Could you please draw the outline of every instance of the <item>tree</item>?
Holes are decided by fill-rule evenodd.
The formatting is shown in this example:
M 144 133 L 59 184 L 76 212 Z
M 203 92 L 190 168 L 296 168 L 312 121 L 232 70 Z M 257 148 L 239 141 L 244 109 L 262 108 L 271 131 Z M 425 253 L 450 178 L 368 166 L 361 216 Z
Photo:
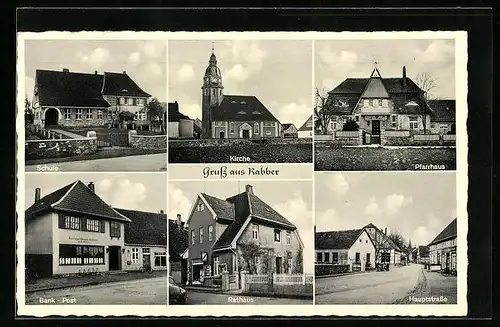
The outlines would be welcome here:
M 433 98 L 432 91 L 434 89 L 438 86 L 437 83 L 437 79 L 431 73 L 427 72 L 424 72 L 417 74 L 415 82 L 420 89 L 419 100 L 419 115 L 421 118 L 423 123 L 424 133 L 426 132 L 427 128 L 427 115 L 429 114 L 427 110 L 428 106 L 428 102 Z
M 148 119 L 150 127 L 150 131 L 151 129 L 152 122 L 157 121 L 161 121 L 164 114 L 164 108 L 157 98 L 153 98 L 150 102 L 145 105 L 144 109 L 147 114 Z M 160 124 L 162 130 L 163 132 L 163 124 Z
M 25 97 L 25 107 L 24 111 L 25 119 L 25 123 L 28 123 L 33 124 L 34 120 L 34 114 L 33 109 L 27 95 Z
M 327 101 L 328 97 L 324 90 L 320 91 L 317 87 L 316 89 L 315 100 L 314 112 L 315 120 L 315 124 L 319 124 L 320 129 L 322 134 L 328 134 L 328 125 L 333 114 L 333 108 L 327 105 Z
M 299 248 L 295 257 L 293 273 L 298 274 L 302 274 L 303 272 L 303 249 L 301 248 Z
M 397 231 L 392 231 L 388 237 L 389 237 L 390 241 L 391 239 L 403 252 L 406 248 L 406 243 L 407 243 L 404 237 Z
M 267 272 L 270 264 L 270 257 L 272 257 L 272 253 L 271 249 L 265 247 L 261 247 L 259 243 L 253 242 L 248 243 L 239 243 L 240 257 L 244 264 L 244 266 L 240 264 L 240 268 L 248 269 L 250 274 L 258 274 L 258 268 L 255 264 L 255 258 L 258 257 L 264 270 Z
M 358 131 L 359 129 L 359 125 L 353 120 L 348 120 L 343 126 L 343 131 Z

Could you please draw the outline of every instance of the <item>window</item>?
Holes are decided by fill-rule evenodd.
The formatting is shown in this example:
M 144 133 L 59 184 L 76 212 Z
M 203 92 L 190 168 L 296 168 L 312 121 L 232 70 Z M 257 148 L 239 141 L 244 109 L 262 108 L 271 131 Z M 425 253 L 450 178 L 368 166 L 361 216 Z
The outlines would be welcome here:
M 212 241 L 214 239 L 213 230 L 213 225 L 209 225 L 208 228 L 208 235 L 209 239 L 207 240 Z
M 292 274 L 292 269 L 293 265 L 292 258 L 288 258 L 288 274 Z
M 258 268 L 259 266 L 260 260 L 259 256 L 255 256 L 254 261 L 255 267 Z
M 364 107 L 369 107 L 369 100 L 368 99 L 364 99 L 363 104 Z
M 374 107 L 378 107 L 379 102 L 378 101 L 377 99 L 373 99 L 372 102 L 372 106 Z
M 387 99 L 383 99 L 382 101 L 382 105 L 383 107 L 387 107 L 388 102 Z
M 86 109 L 86 119 L 88 120 L 92 120 L 92 109 Z
M 65 110 L 64 108 L 64 116 L 65 120 L 70 120 L 71 118 L 71 109 L 66 108 Z
M 291 233 L 292 232 L 288 231 L 286 233 L 286 244 L 289 245 L 291 244 Z
M 131 251 L 131 260 L 132 264 L 137 264 L 139 261 L 139 248 L 132 248 Z
M 281 242 L 281 230 L 275 229 L 274 232 L 274 241 L 277 242 Z
M 397 123 L 397 116 L 395 115 L 391 115 L 391 125 L 392 127 L 396 127 Z
M 358 122 L 359 122 L 359 115 L 355 115 L 355 121 Z
M 208 89 L 204 89 L 204 95 L 207 96 L 208 94 L 209 89 L 208 91 Z
M 79 217 L 65 216 L 64 221 L 64 228 L 69 229 L 80 230 L 80 219 Z
M 218 256 L 214 256 L 213 259 L 214 265 L 213 265 L 214 270 L 214 274 L 215 276 L 220 275 L 219 266 L 219 258 Z
M 256 121 L 256 123 L 254 123 L 254 134 L 259 134 L 259 125 Z
M 255 224 L 253 224 L 252 227 L 252 239 L 257 240 L 259 240 L 259 225 Z
M 82 114 L 83 110 L 81 109 L 76 109 L 76 120 L 81 120 L 82 118 Z
M 197 211 L 199 211 L 199 212 L 204 210 L 204 204 L 200 202 L 197 207 Z
M 216 93 L 216 89 L 211 90 L 213 91 L 212 93 L 215 97 Z
M 154 262 L 155 266 L 162 267 L 166 267 L 167 265 L 167 259 L 166 252 L 154 252 Z
M 355 263 L 360 263 L 360 254 L 361 253 L 357 252 L 355 254 Z
M 335 264 L 337 264 L 339 260 L 339 257 L 338 252 L 333 252 L 332 255 L 332 262 Z
M 59 265 L 87 265 L 104 264 L 104 246 L 87 246 L 59 244 Z
M 325 256 L 324 259 L 325 262 L 330 262 L 330 254 L 329 252 L 325 252 L 324 255 Z
M 117 222 L 112 221 L 111 223 L 110 221 L 110 237 L 117 237 L 117 238 L 121 237 L 121 224 Z
M 196 238 L 195 234 L 195 231 L 193 230 L 191 230 L 191 244 L 194 245 L 195 243 L 195 239 L 196 241 L 195 236 Z
M 140 98 L 137 98 L 136 101 L 136 105 L 139 106 L 143 106 L 144 104 L 144 99 Z
M 86 230 L 89 231 L 99 232 L 100 230 L 100 224 L 99 220 L 91 219 L 86 219 Z
M 222 89 L 219 90 L 219 95 L 222 95 Z
M 436 125 L 433 121 L 431 124 L 431 128 L 435 128 L 435 124 Z
M 316 261 L 318 262 L 322 262 L 322 254 L 321 252 L 317 252 L 316 255 Z
M 235 127 L 234 122 L 230 122 L 229 127 L 230 125 L 230 132 L 231 134 L 235 133 Z
M 199 234 L 200 244 L 203 243 L 203 227 L 199 228 Z
M 383 103 L 382 99 L 378 99 L 378 106 L 382 106 L 383 104 Z
M 409 128 L 412 129 L 418 129 L 418 117 L 414 116 L 410 116 L 409 119 Z
M 103 112 L 102 110 L 98 110 L 97 113 L 97 118 L 98 120 L 102 120 L 103 118 Z
M 150 254 L 150 248 L 142 248 L 142 253 L 145 254 Z

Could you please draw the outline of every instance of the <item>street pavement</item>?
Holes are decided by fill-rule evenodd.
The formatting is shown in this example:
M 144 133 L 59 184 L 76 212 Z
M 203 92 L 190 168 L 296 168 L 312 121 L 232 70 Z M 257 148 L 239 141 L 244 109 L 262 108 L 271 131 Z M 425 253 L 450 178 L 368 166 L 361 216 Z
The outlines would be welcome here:
M 57 167 L 57 171 L 120 171 L 161 171 L 166 170 L 167 162 L 167 157 L 166 153 L 161 153 L 159 154 L 155 154 L 109 158 L 102 159 L 88 160 L 65 162 L 49 163 L 38 165 L 29 165 L 25 166 L 25 171 L 30 172 L 34 172 L 39 171 L 39 167 L 42 166 Z
M 315 279 L 315 300 L 316 304 L 390 304 L 404 297 L 416 288 L 421 274 L 422 266 L 413 264 L 408 266 L 396 267 L 391 266 L 390 271 L 360 273 L 335 277 L 319 278 Z
M 450 275 L 443 275 L 438 272 L 434 272 L 424 271 L 426 282 L 426 296 L 443 297 L 447 299 L 442 303 L 446 304 L 457 304 L 457 277 Z
M 276 304 L 279 305 L 312 304 L 312 299 L 300 299 L 278 298 L 268 297 L 246 296 L 234 294 L 223 294 L 203 292 L 199 292 L 188 290 L 188 298 L 185 304 L 208 304 L 227 305 L 225 304 L 234 305 L 272 305 Z
M 165 277 L 153 278 L 121 282 L 106 283 L 92 286 L 83 286 L 54 290 L 35 292 L 26 294 L 26 305 L 41 304 L 41 301 L 48 301 L 54 299 L 56 305 L 71 304 L 79 305 L 84 304 L 100 304 L 113 305 L 124 304 L 137 305 L 141 304 L 158 305 L 167 304 L 167 281 Z

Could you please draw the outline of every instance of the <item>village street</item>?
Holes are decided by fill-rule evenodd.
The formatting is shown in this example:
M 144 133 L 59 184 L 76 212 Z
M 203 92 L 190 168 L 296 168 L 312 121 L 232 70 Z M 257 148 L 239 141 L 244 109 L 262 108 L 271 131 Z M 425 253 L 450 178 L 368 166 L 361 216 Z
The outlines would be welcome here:
M 408 266 L 398 267 L 393 267 L 388 271 L 363 273 L 346 275 L 335 277 L 317 278 L 315 282 L 315 300 L 316 304 L 390 304 L 402 298 L 415 289 L 419 281 L 421 275 L 422 265 L 412 264 Z
M 37 172 L 42 171 L 43 167 L 48 167 L 49 171 L 56 171 L 53 167 L 57 167 L 57 171 L 62 172 L 69 171 L 159 171 L 166 170 L 167 162 L 167 157 L 166 153 L 155 154 L 109 158 L 103 159 L 87 160 L 64 162 L 50 163 L 35 165 L 29 165 L 25 166 L 25 172 Z
M 223 305 L 227 304 L 232 305 L 244 305 L 248 304 L 253 305 L 271 305 L 276 304 L 281 305 L 312 304 L 312 299 L 297 299 L 281 298 L 267 297 L 249 296 L 226 294 L 222 294 L 203 292 L 188 290 L 188 298 L 186 304 L 212 304 Z
M 30 305 L 35 304 L 40 304 L 42 300 L 47 300 L 54 299 L 56 305 L 61 305 L 66 303 L 79 305 L 82 304 L 129 304 L 134 305 L 142 304 L 157 305 L 166 304 L 167 300 L 167 281 L 165 277 L 159 277 L 131 281 L 106 283 L 90 286 L 81 286 L 69 288 L 28 293 L 26 295 L 26 304 Z

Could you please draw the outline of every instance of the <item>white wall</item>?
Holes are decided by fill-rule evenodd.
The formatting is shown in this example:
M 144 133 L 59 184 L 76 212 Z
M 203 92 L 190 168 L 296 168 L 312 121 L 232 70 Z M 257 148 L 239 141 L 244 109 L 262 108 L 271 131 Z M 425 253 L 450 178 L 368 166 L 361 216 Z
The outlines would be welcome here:
M 298 138 L 312 138 L 313 134 L 312 130 L 308 131 L 298 131 Z
M 167 126 L 168 133 L 168 137 L 170 138 L 174 138 L 179 137 L 179 123 L 177 122 L 168 122 L 168 128 Z
M 139 270 L 143 264 L 143 248 L 149 248 L 151 266 L 153 270 L 167 270 L 167 266 L 155 266 L 155 252 L 163 253 L 168 251 L 166 246 L 142 245 L 133 245 L 127 244 L 124 246 L 125 250 L 122 255 L 122 270 Z M 132 262 L 132 248 L 138 248 L 138 262 Z M 168 261 L 168 257 L 167 255 L 166 261 Z M 165 263 L 168 265 L 168 262 Z
M 52 233 L 53 225 L 54 213 L 47 213 L 43 215 L 28 221 L 25 226 L 25 254 L 52 254 L 52 248 L 53 238 Z
M 355 263 L 355 257 L 356 251 L 360 253 L 361 270 L 364 271 L 366 266 L 367 260 L 367 253 L 370 253 L 370 261 L 371 267 L 375 267 L 375 249 L 373 244 L 366 231 L 364 229 L 360 236 L 359 236 L 355 242 L 351 247 L 348 252 L 348 258 L 350 266 L 352 271 L 352 264 Z

